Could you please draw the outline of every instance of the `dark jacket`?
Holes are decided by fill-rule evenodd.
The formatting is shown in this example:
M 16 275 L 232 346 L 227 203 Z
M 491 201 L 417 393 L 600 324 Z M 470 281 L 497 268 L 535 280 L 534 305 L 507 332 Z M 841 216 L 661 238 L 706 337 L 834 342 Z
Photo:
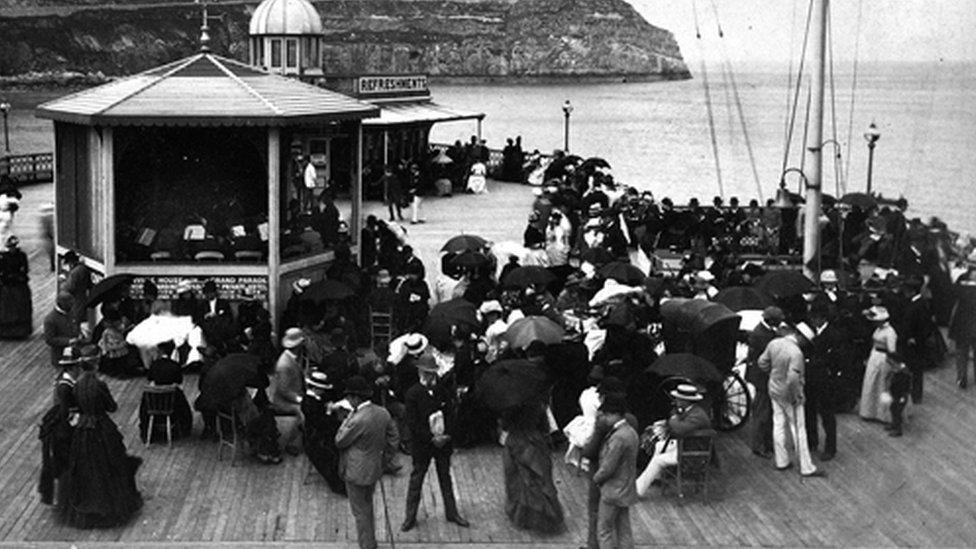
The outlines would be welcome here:
M 395 424 L 386 409 L 368 401 L 348 416 L 340 426 L 335 437 L 335 443 L 340 452 L 339 474 L 348 483 L 360 486 L 372 486 L 380 479 L 383 469 L 384 454 L 392 454 L 396 452 L 398 437 Z
M 53 310 L 45 317 L 43 324 L 45 342 L 50 348 L 50 357 L 52 366 L 57 367 L 62 356 L 64 348 L 70 345 L 70 340 L 79 335 L 79 328 L 77 323 L 70 318 L 68 314 Z
M 405 398 L 405 416 L 411 435 L 411 445 L 415 447 L 432 445 L 432 436 L 429 421 L 429 417 L 440 410 L 444 414 L 445 434 L 453 434 L 456 412 L 452 396 L 446 386 L 439 383 L 430 391 L 420 383 L 416 383 L 407 390 Z M 450 448 L 450 443 L 443 448 Z

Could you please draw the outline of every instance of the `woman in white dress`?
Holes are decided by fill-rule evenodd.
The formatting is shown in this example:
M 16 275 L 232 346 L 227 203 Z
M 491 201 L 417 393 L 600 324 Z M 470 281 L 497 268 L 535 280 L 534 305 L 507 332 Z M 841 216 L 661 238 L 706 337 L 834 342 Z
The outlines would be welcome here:
M 476 194 L 482 194 L 487 193 L 486 174 L 486 165 L 480 162 L 475 162 L 470 169 L 467 185 L 467 191 Z
M 865 316 L 875 324 L 875 330 L 872 337 L 873 346 L 866 363 L 859 407 L 859 414 L 862 419 L 886 422 L 890 421 L 890 413 L 889 406 L 882 402 L 882 395 L 886 390 L 886 381 L 889 371 L 889 354 L 896 351 L 897 335 L 894 329 L 889 322 L 889 313 L 885 307 L 875 306 L 864 312 Z

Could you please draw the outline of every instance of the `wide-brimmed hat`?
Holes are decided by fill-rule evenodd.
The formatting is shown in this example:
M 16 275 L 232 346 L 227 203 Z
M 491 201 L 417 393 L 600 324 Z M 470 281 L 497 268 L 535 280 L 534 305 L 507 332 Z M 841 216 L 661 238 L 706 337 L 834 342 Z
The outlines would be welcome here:
M 715 280 L 715 276 L 711 272 L 707 270 L 699 270 L 695 275 L 695 280 L 703 282 L 711 282 Z
M 890 317 L 889 313 L 886 307 L 882 306 L 874 306 L 864 311 L 864 315 L 867 319 L 871 321 L 880 322 L 888 320 Z
M 312 371 L 306 379 L 305 381 L 307 386 L 315 389 L 326 390 L 330 390 L 335 387 L 330 383 L 329 377 L 325 372 L 317 371 Z
M 304 335 L 301 329 L 296 327 L 292 327 L 287 329 L 282 339 L 282 347 L 285 349 L 293 349 L 303 344 L 305 340 Z
M 192 285 L 192 281 L 188 279 L 181 279 L 176 286 L 175 290 L 175 294 L 179 295 L 183 293 L 192 291 L 193 289 Z
M 479 312 L 483 315 L 486 315 L 490 313 L 496 313 L 503 314 L 503 309 L 499 301 L 495 300 L 488 300 L 483 302 L 479 308 Z
M 436 373 L 439 371 L 438 365 L 433 357 L 428 355 L 424 355 L 415 360 L 415 366 L 419 372 Z
M 796 324 L 796 332 L 803 338 L 808 342 L 812 342 L 815 337 L 815 332 L 809 325 L 804 322 Z
M 838 276 L 836 271 L 828 269 L 823 271 L 820 275 L 820 283 L 838 283 Z
M 697 386 L 690 384 L 680 384 L 673 390 L 669 392 L 672 398 L 690 401 L 699 401 L 703 399 L 702 395 Z
M 310 279 L 305 278 L 301 278 L 292 283 L 292 289 L 296 294 L 300 294 L 304 292 L 306 288 L 310 286 L 312 282 Z
M 415 355 L 422 353 L 428 345 L 428 338 L 422 334 L 417 333 L 413 333 L 407 335 L 404 341 L 404 345 L 408 353 Z
M 366 398 L 373 396 L 373 391 L 369 386 L 364 377 L 359 375 L 355 375 L 350 377 L 346 380 L 344 394 L 349 395 L 355 395 Z

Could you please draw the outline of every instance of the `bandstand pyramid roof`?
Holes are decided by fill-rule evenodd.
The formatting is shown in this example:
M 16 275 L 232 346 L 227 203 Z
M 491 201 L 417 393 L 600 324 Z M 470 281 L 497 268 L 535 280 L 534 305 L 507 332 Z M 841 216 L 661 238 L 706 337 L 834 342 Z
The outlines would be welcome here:
M 187 125 L 204 126 L 225 125 L 286 126 L 377 117 L 381 113 L 378 107 L 335 92 L 293 79 L 267 73 L 237 61 L 203 52 L 144 72 L 42 104 L 36 110 L 37 116 L 54 120 L 89 125 Z

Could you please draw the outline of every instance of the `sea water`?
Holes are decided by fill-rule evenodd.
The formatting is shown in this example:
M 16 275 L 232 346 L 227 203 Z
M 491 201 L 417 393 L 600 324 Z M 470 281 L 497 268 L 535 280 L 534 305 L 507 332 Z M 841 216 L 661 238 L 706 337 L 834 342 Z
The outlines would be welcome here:
M 780 70 L 764 66 L 726 72 L 711 67 L 708 76 L 719 168 L 713 155 L 703 77 L 697 72 L 694 79 L 674 82 L 519 85 L 434 85 L 432 91 L 436 102 L 486 113 L 482 132 L 491 148 L 503 148 L 506 138 L 521 135 L 525 149 L 547 152 L 564 147 L 564 101 L 569 100 L 573 107 L 569 123 L 569 150 L 575 154 L 607 158 L 617 180 L 683 202 L 694 195 L 708 203 L 715 195 L 737 196 L 745 203 L 749 198 L 774 196 L 784 168 L 789 101 L 793 99 L 787 65 Z M 823 191 L 834 195 L 865 191 L 869 148 L 863 134 L 873 120 L 882 134 L 875 148 L 872 187 L 886 196 L 905 196 L 910 204 L 910 214 L 921 217 L 939 216 L 955 230 L 976 232 L 976 174 L 971 166 L 976 150 L 976 65 L 939 63 L 870 65 L 858 67 L 853 118 L 850 114 L 853 72 L 834 70 L 834 85 L 825 90 L 824 140 L 833 139 L 840 143 L 842 169 L 835 169 L 836 146 L 824 146 Z M 808 78 L 801 82 L 793 139 L 785 167 L 809 169 L 802 159 Z M 439 124 L 433 128 L 431 139 L 440 143 L 469 139 L 476 129 L 474 121 Z M 796 192 L 801 180 L 792 170 L 785 176 L 789 187 Z M 747 145 L 746 133 L 754 155 L 756 178 Z

